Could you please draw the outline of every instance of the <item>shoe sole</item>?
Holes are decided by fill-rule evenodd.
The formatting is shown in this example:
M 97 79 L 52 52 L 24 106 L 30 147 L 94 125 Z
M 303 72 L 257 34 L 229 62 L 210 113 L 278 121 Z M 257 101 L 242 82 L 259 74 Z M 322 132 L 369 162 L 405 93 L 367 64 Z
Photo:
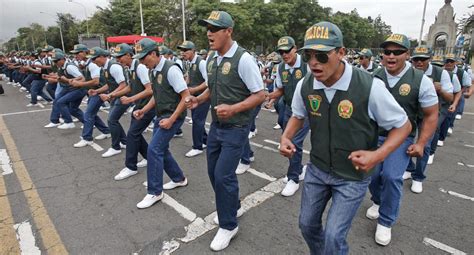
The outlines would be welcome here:
M 117 178 L 114 177 L 115 182 L 116 181 L 120 181 L 128 178 L 133 176 L 137 174 L 138 173 L 134 173 L 134 174 L 129 175 L 125 177 Z
M 390 242 L 392 240 L 385 241 L 385 242 L 375 239 L 375 242 L 379 245 L 383 246 L 387 246 Z
M 101 154 L 102 158 L 106 158 L 114 156 L 119 154 L 121 153 L 115 153 L 117 154 L 108 155 L 106 156 L 102 155 Z
M 369 216 L 366 212 L 366 217 L 371 220 L 376 220 L 380 217 L 378 215 L 377 217 Z

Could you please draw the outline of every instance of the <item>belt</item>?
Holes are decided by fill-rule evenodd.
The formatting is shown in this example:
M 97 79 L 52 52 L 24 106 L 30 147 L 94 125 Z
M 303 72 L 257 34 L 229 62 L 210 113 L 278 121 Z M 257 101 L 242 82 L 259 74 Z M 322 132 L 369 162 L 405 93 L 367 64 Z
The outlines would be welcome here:
M 245 125 L 239 124 L 227 123 L 213 122 L 212 124 L 216 126 L 218 128 L 224 129 L 239 128 L 246 128 L 250 125 L 246 124 Z

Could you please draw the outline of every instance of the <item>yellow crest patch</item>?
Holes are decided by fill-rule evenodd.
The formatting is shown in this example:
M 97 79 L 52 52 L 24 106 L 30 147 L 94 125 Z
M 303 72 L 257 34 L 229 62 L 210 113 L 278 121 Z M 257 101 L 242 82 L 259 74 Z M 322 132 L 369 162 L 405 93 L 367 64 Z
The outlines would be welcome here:
M 142 45 L 138 43 L 134 45 L 136 46 L 134 47 L 136 52 L 139 53 L 143 51 Z
M 51 57 L 54 58 L 56 57 L 56 53 L 57 52 L 53 51 Z
M 223 64 L 222 70 L 222 74 L 227 75 L 230 71 L 231 67 L 231 63 L 229 62 L 227 62 Z
M 416 49 L 415 47 L 414 53 L 418 53 L 418 54 L 422 53 L 426 53 L 424 54 L 428 53 L 428 48 L 422 47 L 417 47 Z
M 405 96 L 409 95 L 409 94 L 411 90 L 411 86 L 409 84 L 405 83 L 406 84 L 402 84 L 399 89 L 399 93 L 401 96 Z
M 91 49 L 89 53 L 91 55 L 95 55 L 96 53 L 97 52 L 93 49 Z
M 210 60 L 212 61 L 209 61 L 208 66 L 208 72 L 210 73 L 212 71 L 212 67 L 214 63 L 214 60 Z
M 162 78 L 163 80 L 162 74 L 160 74 L 157 76 L 157 80 L 158 84 L 161 84 L 162 82 Z
M 192 71 L 196 71 L 197 67 L 197 66 L 198 65 L 194 64 L 192 69 L 194 70 Z
M 301 79 L 302 77 L 302 71 L 299 69 L 298 68 L 295 72 L 295 75 L 296 79 Z
M 328 27 L 320 26 L 312 26 L 314 27 L 310 27 L 306 32 L 305 36 L 305 40 L 314 39 L 329 39 L 329 29 Z
M 289 43 L 288 40 L 288 38 L 281 38 L 278 42 L 278 46 L 285 45 Z
M 210 20 L 219 20 L 220 16 L 220 12 L 216 11 L 212 11 L 209 17 L 207 18 Z
M 117 46 L 114 48 L 114 52 L 116 52 L 116 53 L 121 51 L 121 46 Z
M 344 119 L 348 119 L 351 118 L 354 108 L 353 110 L 353 105 L 351 101 L 347 100 L 342 100 L 339 104 L 337 110 L 338 108 L 338 113 L 340 117 Z

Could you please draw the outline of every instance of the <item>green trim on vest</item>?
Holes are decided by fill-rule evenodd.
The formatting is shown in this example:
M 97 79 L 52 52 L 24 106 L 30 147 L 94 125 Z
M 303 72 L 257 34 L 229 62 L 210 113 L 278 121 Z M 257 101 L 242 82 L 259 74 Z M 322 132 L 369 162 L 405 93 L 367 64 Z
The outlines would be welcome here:
M 133 70 L 129 69 L 128 68 L 129 78 L 129 86 L 131 87 L 131 91 L 130 96 L 133 96 L 138 94 L 145 90 L 145 88 L 141 81 L 138 77 L 136 72 L 139 64 L 139 61 L 133 61 L 135 62 Z M 148 97 L 139 100 L 135 102 L 135 109 L 141 109 L 148 103 L 151 98 L 152 97 Z
M 196 61 L 195 63 L 191 64 L 190 68 L 188 70 L 189 83 L 188 87 L 196 87 L 204 82 L 205 82 L 205 80 L 202 75 L 199 69 L 199 65 L 201 61 L 205 61 L 199 56 L 197 56 Z M 198 95 L 201 93 L 198 93 L 194 95 Z
M 153 93 L 153 96 L 155 100 L 155 109 L 157 117 L 169 117 L 173 114 L 177 107 L 181 99 L 180 94 L 176 93 L 173 88 L 169 83 L 168 78 L 168 72 L 171 67 L 176 64 L 162 57 L 160 61 L 165 61 L 165 62 L 161 71 L 154 73 L 152 72 L 151 77 Z M 186 115 L 186 111 L 184 111 L 180 114 L 179 118 L 185 118 Z
M 379 78 L 385 83 L 386 87 L 396 100 L 399 104 L 405 111 L 410 121 L 412 126 L 412 130 L 410 134 L 411 137 L 415 137 L 417 129 L 416 121 L 419 115 L 421 108 L 419 102 L 419 93 L 422 77 L 423 79 L 424 72 L 420 70 L 413 68 L 409 68 L 406 72 L 395 85 L 392 89 L 389 86 L 386 73 L 385 68 L 382 68 L 374 72 L 374 76 Z M 381 128 L 379 134 L 386 137 L 389 132 Z
M 291 105 L 295 89 L 298 82 L 306 76 L 307 72 L 307 65 L 300 56 L 300 67 L 293 69 L 293 72 L 290 72 L 289 69 L 285 69 L 286 64 L 283 62 L 280 63 L 278 69 L 284 92 L 283 96 L 286 106 L 291 108 Z
M 370 92 L 372 87 L 373 77 L 367 72 L 352 66 L 352 77 L 347 91 L 337 90 L 331 102 L 328 100 L 323 89 L 314 89 L 313 85 L 314 81 L 313 75 L 309 73 L 305 77 L 302 85 L 301 94 L 308 115 L 311 131 L 311 147 L 310 158 L 311 162 L 320 169 L 347 180 L 358 181 L 365 179 L 372 174 L 373 168 L 367 172 L 356 170 L 348 156 L 354 151 L 361 150 L 376 150 L 378 139 L 378 126 L 376 122 L 370 118 L 368 111 Z
M 232 105 L 243 101 L 251 95 L 251 93 L 240 77 L 238 71 L 239 62 L 242 56 L 245 52 L 245 49 L 239 47 L 232 58 L 224 57 L 218 66 L 216 58 L 209 58 L 207 63 L 208 79 L 208 85 L 211 96 L 211 110 L 212 120 L 221 124 L 239 125 L 240 126 L 250 124 L 251 114 L 253 109 L 243 112 L 238 113 L 226 120 L 218 119 L 215 108 L 214 107 L 221 104 L 225 104 Z

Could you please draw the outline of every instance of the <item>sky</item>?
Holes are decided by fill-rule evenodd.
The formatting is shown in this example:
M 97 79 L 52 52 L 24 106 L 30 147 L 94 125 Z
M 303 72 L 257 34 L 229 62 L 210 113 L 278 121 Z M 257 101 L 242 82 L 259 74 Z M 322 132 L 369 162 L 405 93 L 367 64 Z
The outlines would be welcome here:
M 86 16 L 90 17 L 96 10 L 96 6 L 107 7 L 109 0 L 71 0 L 40 0 L 0 0 L 0 42 L 15 36 L 17 29 L 36 22 L 45 26 L 55 25 L 55 20 L 49 13 L 53 15 L 58 12 L 66 13 L 70 13 L 78 19 L 83 20 Z M 320 5 L 326 7 L 331 7 L 335 11 L 349 12 L 355 8 L 362 17 L 370 16 L 375 17 L 380 14 L 383 20 L 392 27 L 392 32 L 405 34 L 412 38 L 418 38 L 420 31 L 424 0 L 319 0 Z M 444 5 L 444 0 L 428 0 L 423 34 L 427 34 L 429 27 L 434 21 L 439 9 Z M 473 5 L 474 0 L 453 0 L 451 4 L 454 8 L 457 19 L 470 12 L 474 12 L 474 8 L 469 9 L 468 6 Z M 85 6 L 86 10 L 80 5 L 72 2 L 77 2 Z M 39 12 L 45 12 L 49 14 L 42 14 Z

